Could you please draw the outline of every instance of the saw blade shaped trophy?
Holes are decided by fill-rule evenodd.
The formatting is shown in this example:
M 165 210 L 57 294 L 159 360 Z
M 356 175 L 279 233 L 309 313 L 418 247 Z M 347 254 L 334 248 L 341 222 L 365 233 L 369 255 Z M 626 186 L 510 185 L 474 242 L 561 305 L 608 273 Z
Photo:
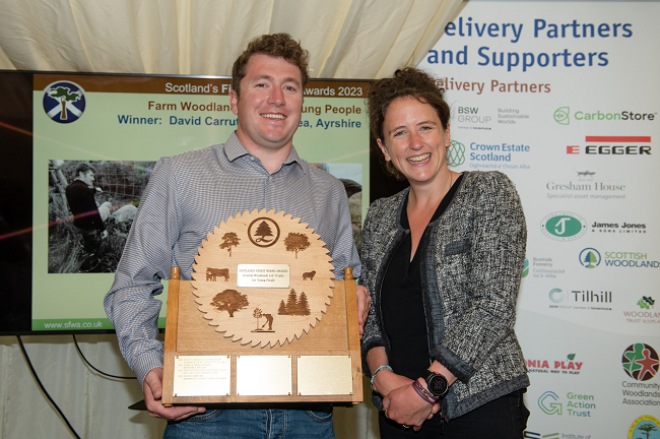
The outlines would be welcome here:
M 324 242 L 305 224 L 282 212 L 255 210 L 231 217 L 213 230 L 202 243 L 193 265 L 192 281 L 194 300 L 200 312 L 199 318 L 208 321 L 209 328 L 238 343 L 256 348 L 271 348 L 293 342 L 314 328 L 326 312 L 333 294 L 333 267 Z

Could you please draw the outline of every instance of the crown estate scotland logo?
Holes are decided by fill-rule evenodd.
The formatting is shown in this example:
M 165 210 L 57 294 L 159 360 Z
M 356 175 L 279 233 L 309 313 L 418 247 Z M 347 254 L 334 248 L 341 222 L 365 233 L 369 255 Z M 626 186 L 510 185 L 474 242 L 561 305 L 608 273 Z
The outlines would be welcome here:
M 447 150 L 447 156 L 448 166 L 455 167 L 459 166 L 465 163 L 465 146 L 461 143 L 452 139 L 450 146 Z
M 85 92 L 81 86 L 73 82 L 64 80 L 54 82 L 47 86 L 44 90 L 42 101 L 45 112 L 49 118 L 56 122 L 64 124 L 74 122 L 80 118 L 85 110 L 86 104 L 86 99 Z

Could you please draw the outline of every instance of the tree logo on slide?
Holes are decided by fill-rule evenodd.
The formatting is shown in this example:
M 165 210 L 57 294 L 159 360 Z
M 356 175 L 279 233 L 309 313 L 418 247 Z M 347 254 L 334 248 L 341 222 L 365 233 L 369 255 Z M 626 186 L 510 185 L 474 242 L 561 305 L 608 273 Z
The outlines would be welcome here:
M 465 146 L 461 143 L 452 139 L 450 146 L 447 150 L 447 156 L 448 166 L 455 167 L 459 166 L 465 163 Z
M 644 343 L 636 343 L 627 347 L 622 356 L 622 365 L 627 375 L 638 381 L 647 381 L 654 377 L 658 372 L 660 366 L 660 362 L 658 354 L 653 347 Z
M 639 438 L 650 439 L 656 439 L 660 438 L 660 421 L 655 417 L 648 415 L 638 417 L 632 424 L 627 435 L 627 439 L 635 439 Z
M 86 100 L 85 93 L 81 86 L 73 82 L 64 80 L 54 82 L 47 86 L 44 90 L 42 101 L 45 113 L 54 121 L 60 123 L 69 123 L 74 122 L 82 116 L 86 106 Z
M 553 115 L 555 121 L 560 124 L 565 125 L 569 125 L 570 123 L 570 118 L 569 116 L 570 112 L 570 108 L 568 107 L 561 107 L 556 110 L 555 111 Z

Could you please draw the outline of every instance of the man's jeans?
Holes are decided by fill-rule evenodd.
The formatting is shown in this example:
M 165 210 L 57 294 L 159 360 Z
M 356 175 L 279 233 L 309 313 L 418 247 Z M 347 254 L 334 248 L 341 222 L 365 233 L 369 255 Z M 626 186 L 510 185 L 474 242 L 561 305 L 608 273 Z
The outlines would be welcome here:
M 335 435 L 332 420 L 332 412 L 327 412 L 300 410 L 267 409 L 261 410 L 254 409 L 250 410 L 229 409 L 212 410 L 207 409 L 206 413 L 200 414 L 179 422 L 169 422 L 164 434 L 164 439 L 229 439 L 273 439 L 277 438 L 296 439 L 307 439 L 311 438 L 334 439 Z

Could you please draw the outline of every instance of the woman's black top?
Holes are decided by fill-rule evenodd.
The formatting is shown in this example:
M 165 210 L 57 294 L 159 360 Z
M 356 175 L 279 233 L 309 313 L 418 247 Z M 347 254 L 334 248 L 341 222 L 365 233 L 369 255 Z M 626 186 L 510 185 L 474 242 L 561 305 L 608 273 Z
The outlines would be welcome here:
M 383 323 L 390 345 L 389 364 L 395 373 L 414 380 L 422 376 L 431 363 L 428 349 L 426 325 L 422 297 L 420 257 L 428 243 L 426 239 L 421 239 L 413 259 L 410 260 L 412 245 L 407 210 L 408 197 L 406 198 L 401 215 L 401 227 L 408 232 L 395 251 L 386 270 L 381 292 Z M 448 206 L 456 193 L 463 175 L 462 174 L 452 186 L 439 205 L 430 221 L 432 222 L 441 216 Z M 435 416 L 432 420 L 425 423 L 420 433 L 432 426 L 440 422 L 440 416 Z M 418 432 L 414 437 L 421 437 Z M 381 436 L 384 433 L 381 425 Z M 411 428 L 408 432 L 413 433 Z

